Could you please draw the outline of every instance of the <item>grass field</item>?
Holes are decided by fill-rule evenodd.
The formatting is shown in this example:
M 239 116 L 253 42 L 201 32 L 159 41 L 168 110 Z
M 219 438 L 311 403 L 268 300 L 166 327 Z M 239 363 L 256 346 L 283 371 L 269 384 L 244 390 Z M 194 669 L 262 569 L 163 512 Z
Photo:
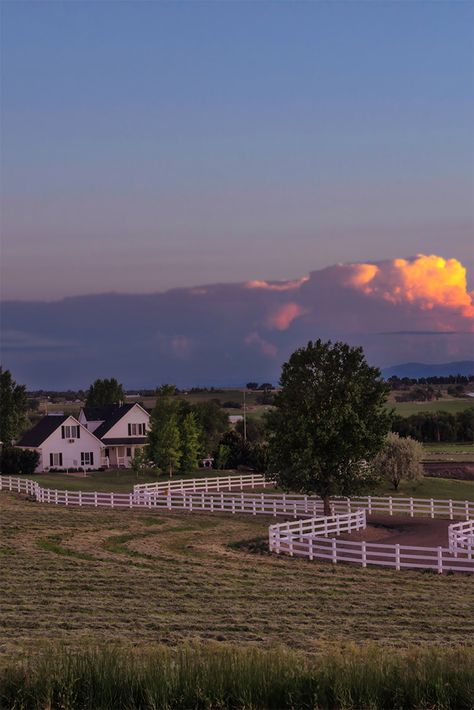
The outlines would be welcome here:
M 30 658 L 26 664 L 11 664 L 0 671 L 0 708 L 20 710 L 111 710 L 126 709 L 145 710 L 222 709 L 261 710 L 373 710 L 380 708 L 406 710 L 471 710 L 474 699 L 474 648 L 410 648 L 404 651 L 372 645 L 358 647 L 350 646 L 312 657 L 279 648 L 269 651 L 258 648 L 214 643 L 182 646 L 172 649 L 163 646 L 151 648 L 139 653 L 123 648 L 82 649 L 74 653 L 52 648 L 41 657 Z
M 2 631 L 0 651 L 8 661 L 31 653 L 54 641 L 75 649 L 89 643 L 111 642 L 142 648 L 154 643 L 176 644 L 180 642 L 213 640 L 271 648 L 282 645 L 310 653 L 330 644 L 372 641 L 405 648 L 415 642 L 448 645 L 471 642 L 474 637 L 474 586 L 469 576 L 358 568 L 252 553 L 246 541 L 266 539 L 269 518 L 122 510 L 65 508 L 39 504 L 16 494 L 0 493 L 2 591 L 0 620 Z
M 409 416 L 413 414 L 431 412 L 442 411 L 454 414 L 463 411 L 468 408 L 474 406 L 474 398 L 467 398 L 443 399 L 426 402 L 390 402 L 389 406 L 394 408 L 396 413 L 402 416 Z

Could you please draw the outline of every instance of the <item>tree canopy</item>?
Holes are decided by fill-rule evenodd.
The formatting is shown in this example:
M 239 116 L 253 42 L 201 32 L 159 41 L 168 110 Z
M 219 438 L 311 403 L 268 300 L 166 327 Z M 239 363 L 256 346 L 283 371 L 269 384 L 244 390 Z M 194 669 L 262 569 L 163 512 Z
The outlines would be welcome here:
M 25 386 L 17 384 L 13 379 L 9 370 L 5 370 L 0 367 L 0 440 L 6 448 L 11 446 L 13 441 L 19 438 L 22 433 L 28 426 L 27 412 L 28 402 Z
M 114 378 L 109 379 L 97 379 L 88 390 L 85 407 L 95 407 L 118 403 L 124 400 L 124 391 L 123 386 Z
M 380 449 L 390 428 L 391 416 L 385 406 L 389 386 L 381 380 L 379 369 L 368 366 L 362 349 L 340 342 L 333 343 L 317 341 L 295 351 L 283 366 L 280 382 L 281 390 L 275 395 L 273 411 L 268 413 L 267 422 L 269 437 L 269 458 L 272 476 L 283 489 L 320 495 L 323 499 L 325 514 L 330 514 L 330 495 L 350 495 L 364 488 L 371 479 L 371 462 Z
M 423 470 L 421 462 L 423 455 L 423 445 L 409 437 L 400 437 L 396 432 L 390 432 L 387 436 L 383 445 L 375 460 L 375 465 L 377 473 L 383 478 L 391 483 L 396 491 L 402 480 L 421 480 L 423 476 Z

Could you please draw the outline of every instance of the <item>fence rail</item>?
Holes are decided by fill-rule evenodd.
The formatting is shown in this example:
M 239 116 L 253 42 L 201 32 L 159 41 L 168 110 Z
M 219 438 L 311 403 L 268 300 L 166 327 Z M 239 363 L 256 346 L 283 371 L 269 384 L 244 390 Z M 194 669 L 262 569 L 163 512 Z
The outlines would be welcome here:
M 40 502 L 61 505 L 120 508 L 153 508 L 175 510 L 253 514 L 292 517 L 299 520 L 269 526 L 269 547 L 271 551 L 316 559 L 327 559 L 333 562 L 352 562 L 363 566 L 374 565 L 402 568 L 434 569 L 439 572 L 448 571 L 474 572 L 473 548 L 474 544 L 474 503 L 463 501 L 388 497 L 336 498 L 331 501 L 332 515 L 324 518 L 322 499 L 311 496 L 249 492 L 231 493 L 232 488 L 254 487 L 272 484 L 258 476 L 250 474 L 209 479 L 194 479 L 163 484 L 144 484 L 134 487 L 133 493 L 74 491 L 43 488 L 35 481 L 16 477 L 0 476 L 0 490 L 18 491 L 33 496 Z M 343 540 L 331 537 L 366 527 L 366 514 L 380 513 L 397 514 L 439 516 L 451 519 L 466 518 L 465 522 L 450 524 L 448 532 L 449 548 L 416 547 Z M 217 481 L 228 488 L 224 490 L 212 489 Z M 205 486 L 199 491 L 198 483 Z
M 449 531 L 448 535 L 450 551 L 456 556 L 460 553 L 466 553 L 470 560 L 472 559 L 474 552 L 474 520 L 468 520 L 468 521 L 455 524 L 449 526 Z
M 155 482 L 135 485 L 133 489 L 135 494 L 145 493 L 155 493 L 166 494 L 169 492 L 180 492 L 221 491 L 237 489 L 274 486 L 273 482 L 270 481 L 261 474 L 245 474 L 241 475 L 217 476 L 205 478 L 184 479 L 166 482 Z

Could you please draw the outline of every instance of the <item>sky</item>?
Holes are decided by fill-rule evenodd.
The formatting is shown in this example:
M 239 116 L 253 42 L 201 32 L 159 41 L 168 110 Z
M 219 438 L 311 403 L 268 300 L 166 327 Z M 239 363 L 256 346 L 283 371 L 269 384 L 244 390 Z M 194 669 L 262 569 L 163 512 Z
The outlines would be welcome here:
M 143 294 L 208 284 L 299 278 L 338 263 L 370 263 L 433 254 L 458 261 L 467 268 L 470 287 L 473 273 L 474 112 L 473 25 L 474 5 L 470 2 L 415 2 L 5 2 L 1 4 L 2 157 L 2 300 L 36 301 L 107 292 Z

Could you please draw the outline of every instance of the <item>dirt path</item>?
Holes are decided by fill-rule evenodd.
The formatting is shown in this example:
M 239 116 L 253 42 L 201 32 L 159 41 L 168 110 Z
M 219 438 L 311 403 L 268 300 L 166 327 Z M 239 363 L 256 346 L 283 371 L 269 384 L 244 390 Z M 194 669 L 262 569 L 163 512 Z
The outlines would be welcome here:
M 354 540 L 364 540 L 368 542 L 379 542 L 389 544 L 393 544 L 434 547 L 439 546 L 448 547 L 448 525 L 454 521 L 442 519 L 420 518 L 412 518 L 408 516 L 367 515 L 367 529 L 349 534 L 341 534 L 339 539 Z

